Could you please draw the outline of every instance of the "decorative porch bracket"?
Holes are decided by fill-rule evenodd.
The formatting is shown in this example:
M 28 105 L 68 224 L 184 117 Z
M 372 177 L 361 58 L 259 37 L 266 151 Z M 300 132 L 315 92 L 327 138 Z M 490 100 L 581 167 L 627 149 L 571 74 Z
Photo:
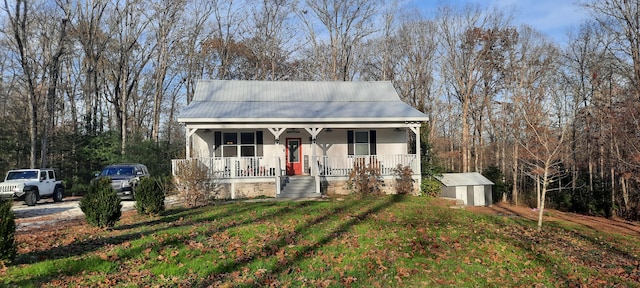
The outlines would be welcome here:
M 279 139 L 280 135 L 288 128 L 268 128 L 269 131 L 274 135 L 274 139 L 278 142 L 279 142 Z

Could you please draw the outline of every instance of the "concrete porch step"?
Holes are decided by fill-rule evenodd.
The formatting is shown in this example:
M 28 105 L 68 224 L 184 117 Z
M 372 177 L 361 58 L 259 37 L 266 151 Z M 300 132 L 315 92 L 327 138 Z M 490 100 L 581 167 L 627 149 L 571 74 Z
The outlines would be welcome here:
M 311 176 L 292 176 L 286 178 L 281 189 L 281 193 L 277 196 L 280 198 L 310 198 L 319 197 L 322 195 L 315 190 L 315 178 Z

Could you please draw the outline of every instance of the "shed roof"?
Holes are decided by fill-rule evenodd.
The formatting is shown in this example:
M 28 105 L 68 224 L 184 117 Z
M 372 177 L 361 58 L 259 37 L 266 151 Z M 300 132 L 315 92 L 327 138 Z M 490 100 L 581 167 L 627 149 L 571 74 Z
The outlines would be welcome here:
M 494 183 L 485 177 L 481 174 L 477 172 L 473 172 L 469 173 L 444 173 L 440 176 L 435 176 L 443 185 L 448 187 L 457 186 L 462 186 L 485 185 L 494 185 Z
M 365 121 L 402 122 L 406 121 L 417 122 L 428 121 L 427 116 L 409 105 L 401 101 L 391 82 L 349 82 L 327 81 L 314 82 L 296 81 L 241 81 L 219 80 L 200 80 L 197 84 L 193 101 L 181 112 L 178 121 L 183 122 L 286 122 L 294 121 L 307 122 L 338 122 Z

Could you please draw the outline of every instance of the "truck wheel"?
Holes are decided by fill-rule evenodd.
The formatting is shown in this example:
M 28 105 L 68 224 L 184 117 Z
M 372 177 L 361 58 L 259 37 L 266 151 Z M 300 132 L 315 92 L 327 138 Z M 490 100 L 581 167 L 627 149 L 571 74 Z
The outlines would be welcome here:
M 27 190 L 25 194 L 25 203 L 29 206 L 35 206 L 38 196 L 37 194 L 39 193 L 35 190 Z
M 56 186 L 53 193 L 53 201 L 56 202 L 61 202 L 63 198 L 64 191 L 63 187 L 59 186 Z

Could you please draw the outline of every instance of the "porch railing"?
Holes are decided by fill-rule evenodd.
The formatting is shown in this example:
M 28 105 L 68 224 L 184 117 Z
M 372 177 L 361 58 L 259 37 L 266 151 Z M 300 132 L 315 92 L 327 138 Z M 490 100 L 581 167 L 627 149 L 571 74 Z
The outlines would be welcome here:
M 172 174 L 176 175 L 178 171 L 177 170 L 181 163 L 187 163 L 190 161 L 196 161 L 208 169 L 208 175 L 223 178 L 244 178 L 267 177 L 273 177 L 278 176 L 277 166 L 277 158 L 272 159 L 263 157 L 207 157 L 205 158 L 181 159 L 176 159 L 172 160 Z
M 398 164 L 411 167 L 412 170 L 417 173 L 420 164 L 415 154 L 399 154 L 397 155 L 351 155 L 347 157 L 331 156 L 318 156 L 314 159 L 317 162 L 320 175 L 329 176 L 348 176 L 356 165 L 364 165 L 378 169 L 379 169 L 382 176 L 389 175 L 393 175 L 394 171 Z
M 189 161 L 198 161 L 196 162 L 209 170 L 208 174 L 213 177 L 224 178 L 245 178 L 268 177 L 278 177 L 283 175 L 278 157 L 207 157 L 205 158 L 183 159 L 176 159 L 172 160 L 172 171 L 173 175 L 177 175 L 177 170 L 181 163 L 189 163 Z M 420 164 L 415 154 L 399 154 L 397 155 L 358 155 L 343 157 L 345 156 L 322 156 L 310 157 L 312 162 L 310 166 L 312 175 L 327 176 L 349 176 L 355 165 L 366 165 L 379 169 L 382 176 L 394 175 L 394 171 L 398 164 L 411 167 L 412 170 L 417 173 Z

